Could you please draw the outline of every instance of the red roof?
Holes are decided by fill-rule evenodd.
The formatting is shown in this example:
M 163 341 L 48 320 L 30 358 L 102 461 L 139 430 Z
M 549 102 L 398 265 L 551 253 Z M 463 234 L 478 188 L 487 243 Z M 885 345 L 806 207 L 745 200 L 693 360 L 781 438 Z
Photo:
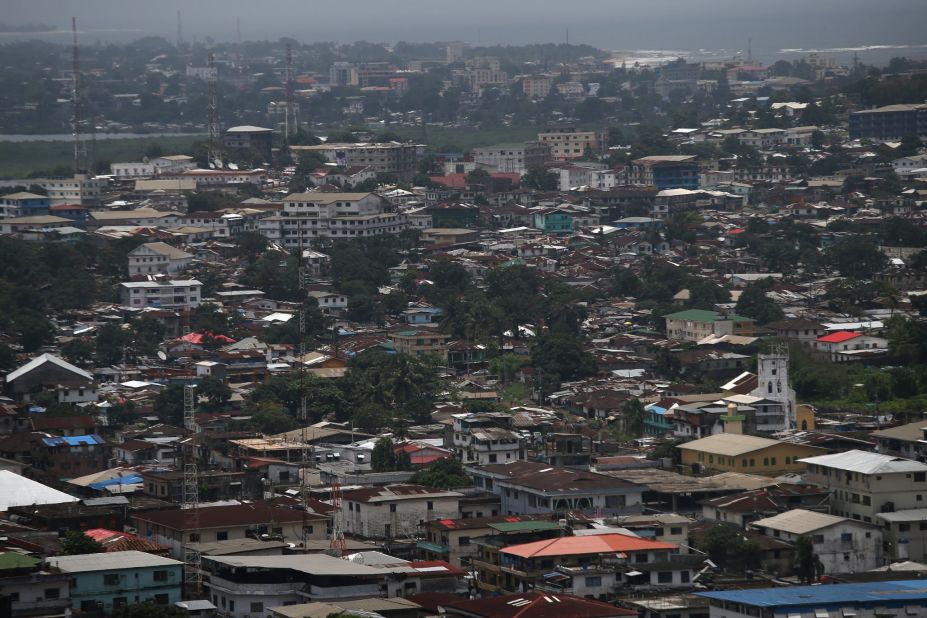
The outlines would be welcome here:
M 597 535 L 560 537 L 506 547 L 500 552 L 525 558 L 566 556 L 620 552 L 628 552 L 658 550 L 671 550 L 679 548 L 676 544 L 648 540 L 637 537 L 617 533 Z
M 851 340 L 860 336 L 862 336 L 859 333 L 847 331 L 838 331 L 818 338 L 817 341 L 827 343 L 840 343 Z
M 179 338 L 183 341 L 195 344 L 201 344 L 209 340 L 227 343 L 235 343 L 235 340 L 224 335 L 205 332 L 192 332 Z

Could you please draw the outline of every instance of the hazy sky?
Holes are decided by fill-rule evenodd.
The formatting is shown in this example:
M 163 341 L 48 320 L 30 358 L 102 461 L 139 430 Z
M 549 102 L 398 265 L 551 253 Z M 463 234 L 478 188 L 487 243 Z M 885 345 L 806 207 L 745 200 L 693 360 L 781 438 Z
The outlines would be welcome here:
M 155 2 L 136 0 L 6 0 L 1 22 L 20 25 L 41 23 L 68 28 L 71 15 L 76 15 L 85 40 L 106 39 L 123 40 L 150 33 L 175 38 L 177 9 L 182 10 L 185 39 L 207 36 L 234 41 L 236 18 L 240 18 L 243 39 L 275 39 L 287 35 L 303 41 L 323 40 L 424 41 L 459 39 L 471 43 L 495 43 L 562 42 L 569 26 L 571 43 L 585 42 L 605 49 L 740 49 L 750 37 L 757 53 L 770 53 L 781 48 L 828 48 L 867 45 L 927 44 L 927 0 L 552 0 L 348 0 L 341 2 L 309 0 L 162 0 Z

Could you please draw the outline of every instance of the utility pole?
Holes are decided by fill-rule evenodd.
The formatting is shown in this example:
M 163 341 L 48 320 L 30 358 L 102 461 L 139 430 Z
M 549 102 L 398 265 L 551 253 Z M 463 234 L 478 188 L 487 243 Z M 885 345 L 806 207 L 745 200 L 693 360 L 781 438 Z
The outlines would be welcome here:
M 182 14 L 181 16 L 181 10 L 177 10 L 177 26 L 176 41 L 176 45 L 178 49 L 183 46 Z
M 294 107 L 294 90 L 292 70 L 292 44 L 287 40 L 286 47 L 286 58 L 285 81 L 286 95 L 285 106 L 285 129 L 284 142 L 289 145 L 292 132 L 290 125 L 292 115 L 294 125 L 297 125 Z
M 201 555 L 198 550 L 190 546 L 190 542 L 199 542 L 200 523 L 199 518 L 199 505 L 198 446 L 199 427 L 195 419 L 196 387 L 188 384 L 184 389 L 184 426 L 192 434 L 187 438 L 184 450 L 183 486 L 183 497 L 184 527 L 182 544 L 184 549 L 185 575 L 185 583 L 191 594 L 198 595 L 202 582 L 201 563 Z
M 208 56 L 207 72 L 208 82 L 207 118 L 208 132 L 208 160 L 209 166 L 221 167 L 221 157 L 222 151 L 218 105 L 218 70 L 215 64 L 215 55 L 211 51 Z
M 72 35 L 73 39 L 72 50 L 72 123 L 73 145 L 73 169 L 75 176 L 83 171 L 86 157 L 86 146 L 83 142 L 81 133 L 80 82 L 80 68 L 78 39 L 76 23 L 76 17 L 72 17 Z

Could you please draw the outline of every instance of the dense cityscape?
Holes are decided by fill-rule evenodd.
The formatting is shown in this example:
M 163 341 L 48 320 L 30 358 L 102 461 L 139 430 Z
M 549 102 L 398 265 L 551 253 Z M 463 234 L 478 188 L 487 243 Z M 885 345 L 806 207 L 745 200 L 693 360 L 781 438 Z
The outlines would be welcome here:
M 460 41 L 348 43 L 242 37 L 242 23 L 228 42 L 187 33 L 178 10 L 175 36 L 142 36 L 128 42 L 89 38 L 80 23 L 0 25 L 0 81 L 0 616 L 158 618 L 550 618 L 818 618 L 927 616 L 927 93 L 927 60 L 913 53 L 879 60 L 865 49 L 759 54 L 748 37 L 729 55 L 603 49 L 574 41 L 517 45 Z

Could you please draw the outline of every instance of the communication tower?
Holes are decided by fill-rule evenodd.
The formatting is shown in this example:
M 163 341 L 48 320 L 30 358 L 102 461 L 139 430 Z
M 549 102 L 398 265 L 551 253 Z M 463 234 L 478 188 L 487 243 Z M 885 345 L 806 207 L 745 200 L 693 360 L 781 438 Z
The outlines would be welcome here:
M 199 428 L 195 416 L 195 405 L 196 401 L 195 386 L 187 385 L 184 389 L 184 426 L 192 434 L 187 438 L 184 450 L 183 486 L 183 508 L 186 532 L 183 538 L 185 569 L 185 583 L 192 592 L 199 592 L 202 583 L 201 562 L 200 552 L 190 546 L 191 538 L 194 533 L 198 534 L 200 528 L 199 521 L 199 481 L 197 455 L 197 447 Z

